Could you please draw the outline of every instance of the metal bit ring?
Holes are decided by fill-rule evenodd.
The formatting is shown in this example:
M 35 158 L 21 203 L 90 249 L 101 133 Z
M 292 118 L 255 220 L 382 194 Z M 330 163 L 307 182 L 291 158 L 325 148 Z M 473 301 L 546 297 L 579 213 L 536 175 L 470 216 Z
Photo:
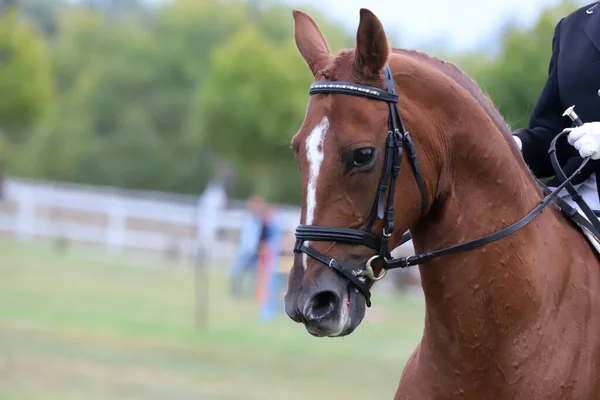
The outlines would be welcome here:
M 375 255 L 368 260 L 365 265 L 365 269 L 362 274 L 364 276 L 370 279 L 370 280 L 377 281 L 381 280 L 387 273 L 387 269 L 382 269 L 382 270 L 379 276 L 375 277 L 374 272 L 374 271 L 371 264 L 375 260 L 379 258 L 379 255 Z

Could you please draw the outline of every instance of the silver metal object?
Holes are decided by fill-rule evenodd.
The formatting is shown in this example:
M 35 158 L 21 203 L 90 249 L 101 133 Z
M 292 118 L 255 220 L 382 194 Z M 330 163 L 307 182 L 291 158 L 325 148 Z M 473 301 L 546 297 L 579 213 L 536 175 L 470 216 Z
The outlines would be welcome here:
M 577 114 L 574 111 L 574 106 L 575 105 L 571 106 L 565 110 L 562 116 L 567 116 L 573 121 L 577 118 Z
M 382 269 L 379 276 L 375 277 L 374 272 L 374 271 L 371 264 L 375 260 L 379 258 L 379 255 L 375 255 L 368 260 L 365 266 L 365 270 L 360 274 L 374 281 L 376 281 L 381 280 L 387 273 L 387 269 Z
M 574 111 L 574 105 L 570 107 L 563 113 L 563 116 L 568 116 L 573 122 L 577 127 L 584 125 L 582 121 Z
M 574 110 L 575 105 L 571 106 L 572 107 L 567 108 L 563 114 L 563 116 L 567 116 L 574 122 L 576 122 L 579 118 L 575 111 Z

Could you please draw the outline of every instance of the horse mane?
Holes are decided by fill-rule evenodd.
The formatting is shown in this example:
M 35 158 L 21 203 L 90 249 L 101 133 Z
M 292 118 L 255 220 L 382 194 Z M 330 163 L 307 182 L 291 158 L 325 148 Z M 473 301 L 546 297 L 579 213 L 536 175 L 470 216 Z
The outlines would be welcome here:
M 452 63 L 416 50 L 400 48 L 392 48 L 392 53 L 406 56 L 428 64 L 443 73 L 463 88 L 478 102 L 501 133 L 508 144 L 516 159 L 527 174 L 536 189 L 540 190 L 534 175 L 525 162 L 512 136 L 512 131 L 508 124 L 494 104 L 490 96 L 483 92 L 477 83 L 458 67 Z
M 508 144 L 516 160 L 520 163 L 522 167 L 526 172 L 535 184 L 535 178 L 531 171 L 527 166 L 521 155 L 516 143 L 512 137 L 512 131 L 508 124 L 494 104 L 490 96 L 483 92 L 477 83 L 455 64 L 416 50 L 401 48 L 391 48 L 392 54 L 407 57 L 434 68 L 446 76 L 467 91 L 471 96 L 483 109 L 487 115 L 501 133 Z M 335 79 L 336 72 L 343 71 L 347 74 L 352 68 L 353 49 L 346 49 L 339 52 L 327 69 L 321 71 L 322 77 L 328 80 L 330 78 Z M 360 78 L 366 81 L 362 84 L 377 86 L 378 82 L 372 79 L 361 76 Z M 331 71 L 332 76 L 328 76 Z M 533 185 L 537 188 L 537 184 Z
M 467 91 L 482 107 L 507 140 L 514 141 L 512 138 L 512 132 L 508 124 L 493 103 L 492 99 L 486 94 L 482 90 L 474 80 L 458 67 L 452 63 L 416 50 L 401 48 L 391 48 L 392 54 L 402 55 L 430 65 L 450 78 Z M 347 71 L 351 68 L 354 49 L 345 49 L 339 51 L 336 57 L 334 57 L 329 67 L 320 71 L 319 75 L 327 80 L 336 77 L 330 76 L 330 72 L 334 74 L 337 71 Z M 377 86 L 377 81 L 370 77 L 360 76 L 359 79 L 364 80 L 363 84 Z
M 477 83 L 458 67 L 452 63 L 416 50 L 400 48 L 392 48 L 392 53 L 400 54 L 423 61 L 436 68 L 452 79 L 471 94 L 472 97 L 477 100 L 487 113 L 494 123 L 507 139 L 513 140 L 511 131 L 508 124 L 498 110 L 489 96 L 481 90 Z

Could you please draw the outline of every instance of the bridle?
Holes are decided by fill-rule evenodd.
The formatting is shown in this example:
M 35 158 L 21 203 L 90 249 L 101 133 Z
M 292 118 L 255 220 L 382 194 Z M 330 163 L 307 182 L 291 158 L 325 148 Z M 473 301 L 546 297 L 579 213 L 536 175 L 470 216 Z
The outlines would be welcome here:
M 500 239 L 520 229 L 536 217 L 565 186 L 573 196 L 578 196 L 570 181 L 579 174 L 590 159 L 586 158 L 575 172 L 567 179 L 556 159 L 556 142 L 566 131 L 556 136 L 551 144 L 550 152 L 557 175 L 563 182 L 557 189 L 546 196 L 532 211 L 519 221 L 499 231 L 483 237 L 440 250 L 407 257 L 395 258 L 391 256 L 388 242 L 394 230 L 394 189 L 405 147 L 421 197 L 421 218 L 427 211 L 426 195 L 414 144 L 409 133 L 405 128 L 398 107 L 398 96 L 395 89 L 395 82 L 390 68 L 387 64 L 383 70 L 386 84 L 386 90 L 370 86 L 338 81 L 316 82 L 310 86 L 309 94 L 342 94 L 363 97 L 388 103 L 389 108 L 388 129 L 383 171 L 369 220 L 364 230 L 358 229 L 327 227 L 301 224 L 297 226 L 294 253 L 303 253 L 323 263 L 350 282 L 365 298 L 367 307 L 371 306 L 369 283 L 383 278 L 389 269 L 404 268 L 424 263 L 434 258 L 453 253 L 469 250 Z M 306 241 L 329 241 L 366 246 L 378 252 L 367 261 L 363 267 L 356 269 L 346 268 L 335 260 L 303 244 Z M 585 226 L 599 237 L 600 224 L 595 216 L 591 224 L 560 198 L 556 198 L 561 211 Z M 382 234 L 377 236 L 371 233 L 376 218 L 383 220 Z M 374 275 L 372 264 L 377 259 L 382 259 L 382 271 L 378 277 Z M 410 240 L 410 234 L 405 232 L 400 242 L 394 248 Z M 588 206 L 579 195 L 579 200 L 573 197 L 581 206 Z M 588 214 L 589 208 L 582 207 L 588 218 L 594 213 Z M 388 191 L 387 200 L 384 196 Z
M 381 275 L 375 278 L 371 263 L 377 259 L 387 260 L 392 259 L 388 245 L 388 241 L 394 229 L 394 190 L 389 190 L 386 202 L 385 196 L 388 188 L 393 189 L 400 170 L 401 161 L 403 156 L 403 144 L 407 144 L 408 154 L 418 187 L 421 193 L 421 214 L 425 212 L 426 200 L 424 187 L 412 140 L 405 128 L 397 106 L 398 98 L 396 93 L 394 80 L 390 69 L 387 65 L 384 70 L 387 91 L 378 88 L 347 82 L 316 82 L 311 85 L 309 91 L 309 95 L 322 94 L 344 94 L 363 97 L 388 102 L 389 110 L 388 129 L 383 172 L 369 220 L 364 230 L 345 228 L 335 228 L 310 225 L 299 225 L 296 230 L 296 243 L 294 253 L 302 252 L 322 262 L 354 284 L 357 289 L 364 295 L 368 306 L 370 306 L 370 296 L 367 279 L 376 280 L 382 279 L 386 271 Z M 379 252 L 367 261 L 365 269 L 351 270 L 345 268 L 334 259 L 330 258 L 303 244 L 305 240 L 318 241 L 332 241 L 364 245 Z M 381 236 L 376 236 L 371 233 L 372 227 L 376 218 L 383 219 L 384 223 Z

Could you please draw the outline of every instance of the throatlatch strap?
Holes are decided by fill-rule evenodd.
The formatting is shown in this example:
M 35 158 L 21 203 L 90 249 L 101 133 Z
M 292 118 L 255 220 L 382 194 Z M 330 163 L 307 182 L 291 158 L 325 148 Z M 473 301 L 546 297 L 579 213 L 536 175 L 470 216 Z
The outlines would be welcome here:
M 392 126 L 390 130 L 398 132 L 402 137 L 402 142 L 407 144 L 408 152 L 409 162 L 413 171 L 414 175 L 421 197 L 421 211 L 420 215 L 423 216 L 426 211 L 426 201 L 424 183 L 421 174 L 413 141 L 405 127 L 397 102 L 394 104 L 390 104 L 390 119 Z M 388 91 L 396 95 L 395 85 L 392 72 L 388 65 L 386 66 L 384 72 Z

